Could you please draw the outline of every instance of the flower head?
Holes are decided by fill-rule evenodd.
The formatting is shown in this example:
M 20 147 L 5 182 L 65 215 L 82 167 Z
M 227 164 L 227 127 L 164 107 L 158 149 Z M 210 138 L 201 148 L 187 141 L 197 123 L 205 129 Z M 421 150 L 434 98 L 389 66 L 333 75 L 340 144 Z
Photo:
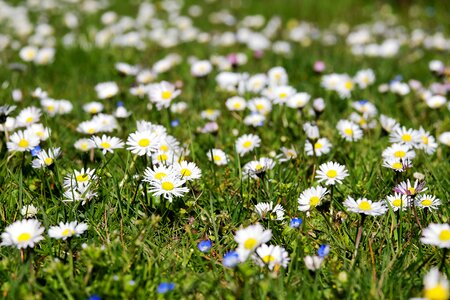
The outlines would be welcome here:
M 39 221 L 35 219 L 24 219 L 26 220 L 17 221 L 10 225 L 5 228 L 5 232 L 1 233 L 2 241 L 1 246 L 14 246 L 20 249 L 29 247 L 33 248 L 35 244 L 39 242 L 45 238 L 42 235 L 45 229 L 41 225 Z
M 336 183 L 341 184 L 344 179 L 349 175 L 347 170 L 346 167 L 335 162 L 330 162 L 319 165 L 319 171 L 318 169 L 316 176 L 319 182 L 325 182 L 326 185 L 335 185 Z

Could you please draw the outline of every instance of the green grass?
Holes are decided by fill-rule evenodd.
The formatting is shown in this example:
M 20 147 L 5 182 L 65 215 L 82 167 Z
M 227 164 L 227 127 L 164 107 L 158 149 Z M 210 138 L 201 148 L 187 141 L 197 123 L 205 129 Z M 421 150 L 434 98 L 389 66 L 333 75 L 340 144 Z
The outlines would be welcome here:
M 360 215 L 344 211 L 342 203 L 348 195 L 380 200 L 390 193 L 395 182 L 394 172 L 382 167 L 381 153 L 389 144 L 389 137 L 382 134 L 380 126 L 366 132 L 361 142 L 349 143 L 339 138 L 335 127 L 339 119 L 347 118 L 353 110 L 350 101 L 366 98 L 377 106 L 378 112 L 395 118 L 403 125 L 417 129 L 422 126 L 434 136 L 450 129 L 450 117 L 447 109 L 431 110 L 412 93 L 404 97 L 379 93 L 377 87 L 400 74 L 405 80 L 417 79 L 427 86 L 437 80 L 428 70 L 429 60 L 438 59 L 449 65 L 448 52 L 402 47 L 398 56 L 391 58 L 356 57 L 351 54 L 342 38 L 335 46 L 324 46 L 315 40 L 308 46 L 292 43 L 292 57 L 284 57 L 268 51 L 261 60 L 254 59 L 250 50 L 241 45 L 223 48 L 193 42 L 166 49 L 150 43 L 145 50 L 86 47 L 66 48 L 57 40 L 55 63 L 47 66 L 28 65 L 25 73 L 13 73 L 6 65 L 20 61 L 17 50 L 7 49 L 0 53 L 0 97 L 3 103 L 18 105 L 14 116 L 24 107 L 40 105 L 30 94 L 37 86 L 46 90 L 51 98 L 71 100 L 75 109 L 68 115 L 52 117 L 42 115 L 41 122 L 52 129 L 51 137 L 42 147 L 61 146 L 62 154 L 53 170 L 36 170 L 31 167 L 31 156 L 8 152 L 3 134 L 0 152 L 0 230 L 22 218 L 20 210 L 24 204 L 34 204 L 39 210 L 37 217 L 46 229 L 45 238 L 36 248 L 25 250 L 25 262 L 21 261 L 21 252 L 13 247 L 0 247 L 0 296 L 9 299 L 85 299 L 95 293 L 105 299 L 406 299 L 422 295 L 424 275 L 434 266 L 441 266 L 443 250 L 420 243 L 421 231 L 409 209 L 400 216 L 391 211 L 380 217 L 367 217 L 357 258 L 352 258 Z M 96 152 L 94 162 L 73 148 L 73 143 L 84 135 L 76 132 L 77 125 L 91 117 L 82 110 L 82 104 L 96 100 L 94 85 L 104 81 L 116 81 L 124 93 L 105 104 L 107 113 L 112 113 L 116 101 L 123 101 L 133 116 L 120 122 L 120 130 L 110 134 L 125 140 L 136 128 L 136 120 L 146 120 L 167 126 L 170 120 L 166 111 L 147 110 L 148 100 L 135 98 L 127 92 L 134 80 L 118 76 L 113 64 L 120 61 L 148 67 L 169 53 L 179 53 L 183 59 L 182 63 L 156 79 L 183 82 L 182 94 L 176 100 L 188 102 L 188 112 L 171 115 L 181 123 L 178 127 L 166 126 L 169 133 L 188 145 L 191 152 L 187 159 L 196 163 L 203 172 L 201 180 L 194 182 L 185 196 L 169 204 L 143 192 L 141 182 L 134 175 L 142 175 L 147 166 L 145 160 L 124 149 L 106 155 Z M 237 70 L 251 74 L 267 72 L 273 66 L 282 65 L 289 74 L 289 83 L 297 89 L 325 99 L 327 107 L 318 124 L 322 136 L 327 137 L 333 145 L 331 152 L 315 161 L 302 151 L 306 140 L 301 126 L 308 116 L 300 120 L 294 112 L 275 106 L 264 127 L 252 128 L 243 124 L 244 113 L 230 113 L 223 104 L 232 94 L 217 90 L 215 69 L 204 82 L 190 76 L 187 58 L 192 55 L 207 60 L 213 53 L 225 55 L 232 52 L 245 52 L 250 61 Z M 226 8 L 240 19 L 250 14 L 275 15 L 282 17 L 284 28 L 290 19 L 307 20 L 325 29 L 345 21 L 352 26 L 378 19 L 380 9 L 389 10 L 382 1 L 305 1 L 301 0 L 269 1 L 226 0 L 207 4 L 197 1 L 185 1 L 203 6 L 204 14 L 193 23 L 204 31 L 219 32 L 231 29 L 222 25 L 210 26 L 206 14 Z M 287 268 L 275 274 L 248 261 L 231 270 L 222 266 L 222 256 L 237 247 L 233 237 L 237 230 L 257 222 L 272 230 L 273 236 L 269 244 L 280 245 L 288 251 L 291 260 Z M 418 150 L 413 169 L 400 176 L 405 179 L 417 172 L 425 174 L 428 191 L 443 201 L 439 210 L 417 213 L 422 225 L 449 222 L 449 148 L 441 144 L 433 156 Z M 346 165 L 351 175 L 334 190 L 335 216 L 331 216 L 326 207 L 319 207 L 308 216 L 297 209 L 299 194 L 311 186 L 312 167 L 329 161 L 336 161 Z M 372 68 L 376 75 L 376 84 L 354 92 L 351 99 L 343 101 L 335 94 L 320 87 L 321 76 L 311 72 L 316 60 L 326 61 L 327 72 L 347 73 L 353 76 L 359 69 Z M 408 29 L 418 22 L 432 34 L 438 27 L 449 34 L 449 23 L 444 1 L 418 1 L 419 16 L 410 20 L 408 14 L 409 4 L 405 1 L 392 5 L 391 10 Z M 61 186 L 63 177 L 85 166 L 98 169 L 98 197 L 85 205 L 62 202 Z M 286 163 L 279 163 L 267 175 L 266 182 L 242 179 L 241 168 L 245 163 L 291 144 L 299 151 L 298 158 Z M 47 228 L 71 220 L 85 221 L 90 227 L 84 234 L 68 242 L 51 239 L 47 236 Z M 233 130 L 260 135 L 262 146 L 251 154 L 239 158 L 235 152 Z M 286 222 L 260 221 L 253 209 L 255 204 L 267 201 L 282 204 L 286 211 Z M 205 124 L 199 112 L 208 108 L 220 109 L 223 115 L 217 120 L 220 130 L 216 136 L 198 133 L 197 128 Z M 322 268 L 314 273 L 305 268 L 303 258 L 314 253 L 323 243 L 330 244 L 331 251 Z M 225 167 L 214 166 L 207 160 L 206 153 L 210 148 L 220 148 L 230 155 L 232 161 Z M 135 16 L 140 1 L 111 1 L 110 9 L 121 15 Z M 82 37 L 92 41 L 89 31 L 100 25 L 99 16 L 104 11 L 82 17 L 85 21 L 79 29 Z M 58 38 L 69 31 L 62 26 L 62 11 L 46 12 L 53 25 Z M 156 289 L 160 282 L 175 282 L 175 290 L 160 296 Z M 200 253 L 196 243 L 206 238 L 212 239 L 213 247 L 209 253 Z M 23 102 L 13 103 L 10 94 L 17 87 L 25 94 Z M 300 229 L 289 228 L 289 217 L 304 218 Z M 426 6 L 434 8 L 434 16 L 427 16 Z M 281 116 L 287 119 L 289 126 L 283 127 Z M 444 273 L 449 275 L 448 254 Z M 32 12 L 30 17 L 35 21 L 40 13 Z M 25 38 L 14 37 L 25 45 Z

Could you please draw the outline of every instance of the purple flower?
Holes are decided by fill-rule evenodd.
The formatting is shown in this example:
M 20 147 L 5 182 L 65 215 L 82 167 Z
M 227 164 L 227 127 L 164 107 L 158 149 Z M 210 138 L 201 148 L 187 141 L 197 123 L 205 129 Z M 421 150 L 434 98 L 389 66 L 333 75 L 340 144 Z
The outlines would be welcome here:
M 170 291 L 174 290 L 175 286 L 176 285 L 172 282 L 163 282 L 159 284 L 157 288 L 157 293 L 162 294 L 166 293 Z
M 202 252 L 207 252 L 211 249 L 212 245 L 212 244 L 211 240 L 204 240 L 200 242 L 199 242 L 197 246 L 198 246 L 198 249 Z

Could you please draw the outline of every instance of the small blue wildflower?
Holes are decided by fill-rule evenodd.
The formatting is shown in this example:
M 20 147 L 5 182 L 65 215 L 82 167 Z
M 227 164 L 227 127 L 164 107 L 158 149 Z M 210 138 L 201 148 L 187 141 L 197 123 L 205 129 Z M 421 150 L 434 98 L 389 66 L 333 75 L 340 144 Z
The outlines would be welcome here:
M 319 248 L 317 252 L 319 257 L 323 258 L 329 254 L 330 250 L 330 246 L 326 244 L 322 244 Z
M 223 265 L 228 268 L 232 268 L 234 267 L 240 262 L 238 253 L 235 251 L 230 251 L 225 254 L 223 258 Z
M 204 240 L 200 242 L 199 242 L 197 246 L 198 246 L 198 249 L 202 252 L 207 252 L 211 249 L 212 245 L 212 244 L 211 240 Z
M 124 102 L 123 101 L 119 101 L 118 103 L 117 101 L 117 107 L 123 107 L 124 106 Z
M 173 127 L 177 127 L 180 123 L 178 119 L 174 119 L 176 120 L 171 121 L 171 126 Z
M 290 225 L 288 225 L 292 228 L 298 228 L 302 223 L 302 219 L 300 218 L 292 218 L 290 222 Z
M 94 294 L 90 296 L 88 296 L 90 297 L 86 299 L 88 300 L 101 300 L 101 297 L 98 295 Z
M 368 103 L 368 100 L 367 99 L 364 99 L 356 101 L 360 104 L 364 104 Z
M 157 293 L 162 294 L 166 293 L 170 291 L 174 290 L 175 286 L 176 285 L 172 282 L 163 282 L 159 284 L 157 288 Z
M 41 151 L 41 147 L 39 145 L 35 146 L 31 151 L 31 155 L 34 157 L 37 156 L 40 151 Z

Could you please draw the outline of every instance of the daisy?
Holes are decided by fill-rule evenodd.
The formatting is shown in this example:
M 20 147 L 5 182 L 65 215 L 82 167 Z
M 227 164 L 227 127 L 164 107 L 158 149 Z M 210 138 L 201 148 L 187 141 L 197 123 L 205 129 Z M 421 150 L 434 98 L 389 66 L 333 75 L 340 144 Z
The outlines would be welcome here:
M 206 153 L 209 160 L 214 162 L 217 165 L 226 165 L 228 162 L 227 156 L 223 150 L 219 149 L 212 149 Z
M 16 118 L 17 126 L 19 127 L 23 127 L 28 126 L 39 121 L 41 115 L 41 111 L 40 109 L 33 106 L 31 106 L 23 109 Z
M 39 221 L 35 219 L 24 219 L 26 220 L 17 221 L 10 225 L 5 228 L 5 232 L 1 233 L 2 241 L 1 246 L 14 246 L 20 249 L 29 247 L 33 248 L 35 244 L 39 242 L 45 238 L 42 235 L 45 229 L 41 225 Z
M 347 141 L 356 141 L 362 138 L 363 134 L 363 133 L 360 127 L 351 121 L 345 120 L 340 120 L 337 124 L 336 128 L 337 128 L 340 135 L 343 138 Z
M 255 254 L 252 255 L 252 259 L 259 265 L 262 267 L 267 266 L 271 270 L 277 271 L 280 267 L 286 268 L 290 260 L 289 256 L 287 252 L 283 247 L 279 246 L 269 245 L 263 244 L 255 250 Z
M 91 149 L 95 148 L 95 145 L 92 140 L 84 138 L 76 141 L 74 145 L 75 148 L 84 152 L 86 152 L 90 150 Z
M 90 102 L 83 105 L 83 110 L 88 113 L 92 114 L 96 114 L 103 111 L 104 107 L 102 103 L 98 102 Z
M 164 178 L 168 176 L 178 176 L 178 175 L 172 166 L 166 166 L 162 164 L 157 165 L 152 168 L 146 168 L 144 172 L 144 177 L 143 181 L 145 182 L 160 181 Z
M 304 257 L 304 263 L 308 270 L 315 271 L 319 269 L 320 269 L 321 266 L 324 259 L 323 257 L 315 256 L 309 256 L 309 255 Z
M 283 147 L 280 148 L 281 152 L 282 152 L 281 154 L 276 157 L 278 157 L 280 162 L 282 162 L 289 161 L 289 160 L 297 158 L 298 154 L 296 150 L 291 146 L 291 148 Z
M 419 207 L 424 209 L 427 208 L 431 210 L 437 210 L 441 204 L 441 203 L 440 199 L 436 198 L 436 196 L 432 195 L 428 195 L 426 194 L 421 196 L 415 200 L 415 205 Z
M 261 98 L 263 97 L 259 98 L 254 98 L 248 101 L 247 107 L 248 107 L 251 112 L 257 113 L 262 115 L 266 115 L 272 111 L 272 103 L 266 98 Z
M 32 204 L 31 205 L 27 205 L 23 206 L 21 210 L 21 214 L 26 218 L 32 218 L 38 213 L 38 209 Z
M 367 117 L 373 117 L 377 114 L 377 110 L 374 104 L 373 104 L 367 100 L 360 100 L 352 102 L 352 107 L 364 116 Z
M 151 181 L 149 185 L 149 192 L 153 194 L 154 197 L 162 196 L 170 202 L 172 202 L 173 197 L 181 197 L 190 190 L 182 185 L 184 185 L 186 181 L 181 179 L 177 176 L 167 176 L 163 177 L 160 181 Z
M 381 116 L 380 114 L 380 123 L 382 127 L 385 132 L 390 133 L 395 130 L 400 126 L 398 122 L 394 119 L 386 116 L 382 114 Z
M 152 102 L 156 104 L 159 111 L 163 108 L 168 108 L 170 105 L 172 100 L 178 96 L 182 92 L 175 89 L 175 85 L 165 81 L 153 85 L 149 87 L 149 97 Z
M 181 178 L 187 181 L 190 181 L 201 178 L 201 171 L 196 164 L 192 162 L 188 162 L 183 160 L 179 163 L 175 163 L 173 166 L 174 168 Z
M 103 114 L 102 113 L 95 115 L 92 119 L 92 121 L 97 123 L 101 126 L 100 127 L 99 131 L 106 132 L 111 132 L 116 129 L 118 128 L 118 123 L 115 117 L 111 115 L 107 114 Z
M 303 129 L 305 133 L 309 140 L 314 140 L 319 138 L 320 137 L 319 130 L 318 126 L 312 123 L 308 122 L 307 122 L 303 124 Z
M 243 111 L 246 107 L 246 102 L 244 98 L 238 96 L 234 96 L 226 100 L 225 104 L 229 111 Z
M 270 69 L 267 74 L 269 80 L 269 84 L 273 86 L 278 86 L 287 84 L 288 80 L 288 75 L 286 71 L 283 67 L 278 66 Z
M 418 131 L 413 129 L 407 129 L 407 128 L 403 126 L 404 127 L 396 127 L 390 134 L 389 142 L 393 143 L 397 143 L 407 145 L 413 147 L 414 147 L 419 144 L 421 139 Z
M 202 110 L 200 114 L 201 118 L 206 119 L 210 121 L 216 121 L 217 119 L 221 114 L 220 110 L 212 109 L 207 109 L 203 111 Z
M 194 62 L 191 66 L 191 72 L 192 76 L 197 77 L 203 77 L 209 74 L 212 70 L 212 64 L 207 60 L 202 60 Z
M 411 146 L 403 144 L 392 144 L 391 146 L 385 149 L 382 153 L 382 157 L 385 159 L 395 159 L 404 161 L 408 160 L 412 160 L 414 159 L 416 154 L 415 154 L 414 150 L 411 149 Z
M 279 220 L 277 221 L 283 220 L 285 212 L 284 208 L 279 204 L 275 205 L 275 207 L 274 208 L 273 203 L 269 202 L 262 202 L 255 205 L 255 210 L 261 219 L 265 219 L 265 218 L 273 220 Z
M 161 165 L 159 164 L 168 165 L 173 165 L 174 163 L 179 161 L 180 157 L 181 156 L 177 153 L 172 151 L 157 151 L 156 153 L 152 154 L 152 160 L 154 164 Z
M 267 76 L 264 74 L 256 74 L 248 78 L 246 85 L 246 89 L 250 92 L 254 93 L 258 93 L 260 92 L 266 87 L 268 80 Z
M 81 202 L 82 205 L 84 205 L 98 195 L 94 188 L 92 188 L 92 185 L 81 185 L 74 187 L 69 187 L 64 193 L 62 202 Z
M 377 216 L 382 215 L 387 211 L 387 207 L 381 202 L 372 202 L 372 201 L 365 198 L 360 198 L 355 201 L 352 197 L 348 196 L 346 200 L 342 203 L 349 211 L 373 216 Z
M 445 275 L 442 275 L 437 268 L 432 268 L 427 274 L 424 278 L 424 295 L 427 300 L 445 300 L 449 299 L 450 295 L 449 283 Z
M 102 125 L 98 122 L 94 120 L 89 120 L 91 121 L 86 121 L 82 122 L 79 124 L 78 125 L 76 131 L 84 134 L 88 134 L 92 135 L 102 131 Z
M 276 104 L 283 104 L 287 102 L 289 98 L 295 94 L 297 92 L 296 91 L 293 87 L 285 85 L 281 86 L 276 86 L 274 89 L 274 94 L 272 98 L 273 103 Z
M 180 144 L 178 140 L 174 137 L 170 135 L 165 134 L 160 136 L 162 137 L 160 138 L 158 150 L 162 152 L 170 152 L 168 151 L 177 152 L 177 154 L 180 150 Z
M 76 170 L 73 170 L 73 173 L 68 174 L 64 179 L 64 180 L 63 184 L 64 188 L 85 187 L 91 185 L 92 182 L 96 181 L 98 177 L 95 174 L 96 169 L 92 169 L 88 168 L 85 170 L 83 167 L 80 171 Z
M 314 150 L 310 141 L 307 140 L 305 143 L 305 151 L 308 156 L 312 156 L 314 155 L 318 156 L 318 157 L 329 153 L 331 149 L 331 144 L 327 138 L 319 138 L 314 144 Z
M 39 145 L 40 141 L 38 137 L 34 134 L 29 131 L 25 130 L 26 131 L 18 131 L 13 134 L 10 136 L 10 140 L 7 144 L 8 151 L 17 151 L 21 152 L 30 151 L 38 145 Z
M 243 166 L 242 171 L 244 178 L 248 176 L 254 179 L 258 178 L 258 177 L 262 178 L 268 170 L 269 170 L 273 169 L 275 165 L 275 161 L 273 159 L 265 157 L 262 157 L 258 160 L 250 161 Z
M 386 200 L 390 205 L 393 211 L 397 211 L 400 209 L 403 211 L 405 211 L 409 205 L 409 200 L 408 196 L 398 193 L 393 194 L 395 195 L 391 195 L 387 196 Z
M 40 169 L 51 166 L 54 162 L 55 159 L 59 156 L 61 152 L 60 148 L 51 148 L 47 150 L 49 151 L 42 150 L 37 154 L 37 158 L 32 161 L 32 167 L 35 168 Z
M 0 106 L 0 124 L 4 124 L 9 116 L 11 112 L 13 112 L 16 108 L 16 106 L 5 105 L 1 105 L 3 106 Z
M 38 53 L 38 48 L 34 46 L 24 46 L 19 52 L 19 57 L 25 62 L 33 62 L 36 57 Z
M 298 208 L 301 211 L 307 211 L 319 205 L 320 205 L 321 201 L 328 192 L 326 188 L 319 186 L 315 187 L 312 187 L 302 192 L 297 200 L 299 205 Z
M 60 222 L 58 226 L 54 226 L 50 227 L 48 231 L 48 235 L 52 238 L 65 240 L 73 236 L 79 236 L 85 232 L 89 226 L 85 223 L 79 223 L 76 221 L 72 221 L 74 222 L 68 222 L 66 223 Z
M 446 131 L 448 132 L 443 132 L 443 133 L 439 135 L 438 140 L 440 143 L 446 145 L 450 147 L 450 131 Z
M 134 154 L 141 156 L 146 155 L 150 155 L 152 153 L 157 151 L 160 144 L 160 139 L 158 135 L 149 131 L 137 131 L 130 134 L 125 144 L 128 145 L 127 150 L 130 150 Z
M 398 172 L 403 172 L 410 168 L 412 168 L 412 164 L 410 160 L 409 159 L 401 160 L 403 159 L 393 158 L 385 158 L 383 161 L 383 167 L 386 167 Z
M 422 243 L 436 246 L 440 248 L 450 248 L 450 224 L 439 224 L 431 223 L 428 227 L 423 230 L 422 235 L 421 241 Z
M 403 181 L 393 188 L 394 192 L 409 196 L 413 196 L 413 197 L 420 193 L 428 189 L 425 186 L 426 182 L 425 181 L 415 180 L 413 186 L 408 178 L 407 181 Z
M 243 156 L 247 153 L 252 151 L 256 148 L 260 146 L 261 140 L 258 135 L 250 134 L 245 134 L 237 139 L 235 145 L 237 153 L 241 156 Z
M 104 155 L 108 152 L 113 154 L 113 150 L 123 148 L 124 144 L 123 143 L 120 139 L 116 137 L 112 137 L 104 135 L 101 138 L 97 136 L 92 137 L 92 140 L 96 148 L 101 149 Z
M 372 69 L 364 69 L 366 70 L 361 70 L 357 72 L 354 78 L 353 78 L 356 84 L 362 89 L 363 89 L 372 84 L 375 82 L 375 75 Z
M 341 184 L 344 179 L 349 175 L 347 170 L 346 167 L 335 162 L 329 162 L 322 164 L 319 166 L 319 170 L 317 171 L 316 178 L 317 178 L 319 182 L 325 182 L 326 185 L 335 185 L 336 183 Z
M 263 126 L 266 118 L 265 117 L 264 115 L 257 113 L 252 113 L 244 118 L 244 124 L 249 126 L 258 127 Z M 449 143 L 450 145 L 450 142 Z
M 108 99 L 113 97 L 118 94 L 119 90 L 117 83 L 113 82 L 103 82 L 101 83 L 100 83 L 95 86 L 95 90 L 97 94 L 97 98 L 100 99 Z
M 291 108 L 298 109 L 303 109 L 305 106 L 309 101 L 311 97 L 312 96 L 307 93 L 303 92 L 299 93 L 297 93 L 293 95 L 287 100 L 286 105 Z
M 35 123 L 27 127 L 26 131 L 28 131 L 32 133 L 38 137 L 41 141 L 43 141 L 47 140 L 50 136 L 51 132 L 50 128 L 44 127 L 42 124 L 38 123 L 40 124 Z
M 261 244 L 266 243 L 272 238 L 272 233 L 271 229 L 265 230 L 261 224 L 254 224 L 256 225 L 251 225 L 245 228 L 239 229 L 236 233 L 234 238 L 238 245 L 238 251 L 241 261 L 245 261 L 250 253 L 261 245 Z
M 418 131 L 419 136 L 420 134 L 420 141 L 417 147 L 420 149 L 424 150 L 427 154 L 433 154 L 436 150 L 438 146 L 435 139 L 430 133 L 426 131 L 421 127 Z

